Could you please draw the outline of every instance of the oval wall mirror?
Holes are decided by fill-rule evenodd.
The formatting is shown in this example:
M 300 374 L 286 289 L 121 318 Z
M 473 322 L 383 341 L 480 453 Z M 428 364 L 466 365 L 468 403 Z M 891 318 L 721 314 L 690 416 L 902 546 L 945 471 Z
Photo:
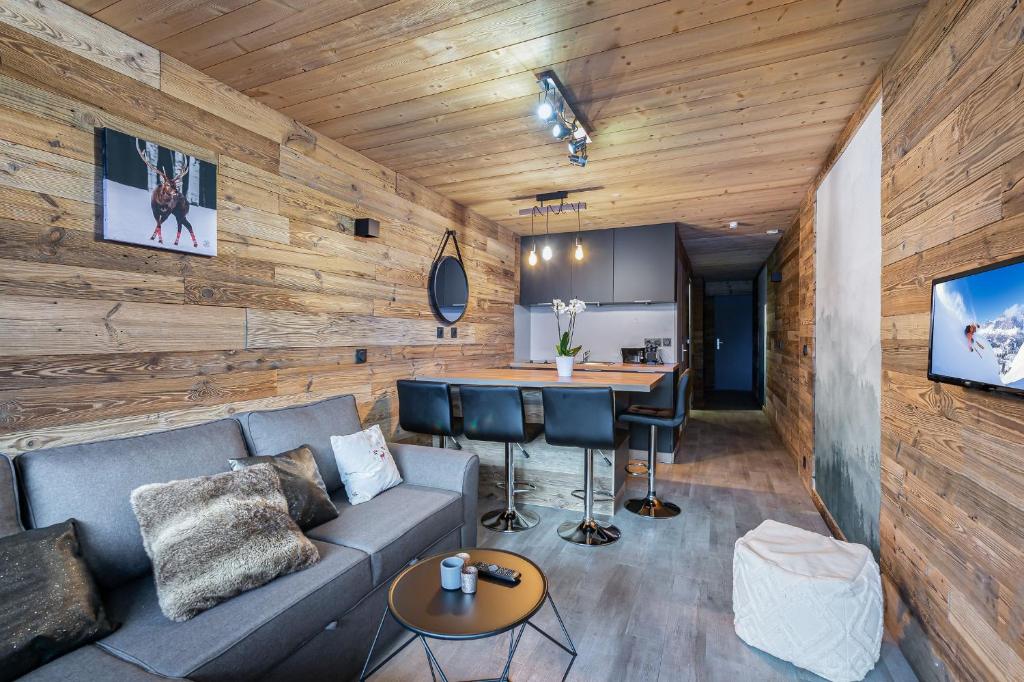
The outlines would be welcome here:
M 453 256 L 444 256 L 436 262 L 431 272 L 429 287 L 431 303 L 437 315 L 446 322 L 453 323 L 459 320 L 465 313 L 468 300 L 468 280 L 463 266 L 460 260 Z

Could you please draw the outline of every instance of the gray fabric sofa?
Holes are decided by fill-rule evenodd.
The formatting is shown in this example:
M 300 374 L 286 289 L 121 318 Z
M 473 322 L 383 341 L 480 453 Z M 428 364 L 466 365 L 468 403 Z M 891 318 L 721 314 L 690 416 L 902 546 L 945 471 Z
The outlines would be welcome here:
M 348 503 L 330 447 L 330 435 L 353 433 L 361 428 L 353 396 L 341 396 L 309 405 L 243 414 L 231 419 L 137 437 L 30 452 L 0 463 L 0 534 L 77 519 L 83 553 L 102 590 L 108 614 L 122 625 L 111 635 L 48 664 L 23 678 L 35 682 L 88 679 L 147 680 L 151 679 L 234 680 L 349 679 L 357 676 L 385 607 L 387 587 L 395 573 L 424 555 L 475 544 L 478 459 L 472 453 L 402 444 L 390 445 L 404 483 L 356 507 Z M 160 613 L 149 564 L 128 496 L 136 486 L 229 471 L 228 459 L 252 455 L 275 454 L 304 444 L 310 445 L 329 492 L 340 512 L 338 518 L 306 532 L 322 556 L 319 564 L 233 598 L 183 623 L 172 622 Z M 383 636 L 393 636 L 398 630 L 391 619 Z

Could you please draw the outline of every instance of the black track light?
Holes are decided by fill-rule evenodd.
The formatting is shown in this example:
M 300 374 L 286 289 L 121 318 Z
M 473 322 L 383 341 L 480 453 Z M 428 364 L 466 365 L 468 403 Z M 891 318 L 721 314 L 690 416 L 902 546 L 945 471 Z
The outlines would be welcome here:
M 582 151 L 586 150 L 587 143 L 585 138 L 580 139 L 573 139 L 568 142 L 568 149 L 571 154 L 578 154 Z
M 575 166 L 582 167 L 586 166 L 588 159 L 586 154 L 573 154 L 568 157 L 570 164 Z

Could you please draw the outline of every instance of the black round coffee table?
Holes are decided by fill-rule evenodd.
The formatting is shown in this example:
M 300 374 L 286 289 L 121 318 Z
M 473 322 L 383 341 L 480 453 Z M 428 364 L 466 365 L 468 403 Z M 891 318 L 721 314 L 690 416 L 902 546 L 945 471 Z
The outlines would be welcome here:
M 497 564 L 521 573 L 520 582 L 514 586 L 480 576 L 475 594 L 444 590 L 440 585 L 440 562 L 458 552 L 447 552 L 426 558 L 403 570 L 393 581 L 389 591 L 388 604 L 367 657 L 360 680 L 365 680 L 379 670 L 408 645 L 417 640 L 422 642 L 432 678 L 436 680 L 435 669 L 443 682 L 449 682 L 426 639 L 455 640 L 470 640 L 491 637 L 510 631 L 509 653 L 500 677 L 490 678 L 495 682 L 507 682 L 509 669 L 520 639 L 527 625 L 536 630 L 572 656 L 562 678 L 566 678 L 577 653 L 548 589 L 547 580 L 540 568 L 526 557 L 506 551 L 486 549 L 464 549 L 470 556 L 470 563 L 481 562 Z M 380 633 L 388 614 L 414 635 L 370 670 L 369 665 Z M 563 644 L 529 621 L 543 606 L 546 600 L 550 603 L 568 646 Z

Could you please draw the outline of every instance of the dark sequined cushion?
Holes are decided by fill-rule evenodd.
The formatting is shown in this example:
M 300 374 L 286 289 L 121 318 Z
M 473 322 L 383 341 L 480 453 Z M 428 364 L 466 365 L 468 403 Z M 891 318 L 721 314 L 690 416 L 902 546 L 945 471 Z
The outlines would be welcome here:
M 258 464 L 270 463 L 279 477 L 282 491 L 287 501 L 289 514 L 299 527 L 304 530 L 320 525 L 337 517 L 338 512 L 327 492 L 312 452 L 308 446 L 301 447 L 277 455 L 248 457 L 228 460 L 232 469 L 237 470 Z
M 74 520 L 70 520 L 52 526 L 25 531 L 0 539 L 0 682 L 12 680 L 85 644 L 110 634 L 114 629 L 105 614 L 96 585 L 81 555 Z

